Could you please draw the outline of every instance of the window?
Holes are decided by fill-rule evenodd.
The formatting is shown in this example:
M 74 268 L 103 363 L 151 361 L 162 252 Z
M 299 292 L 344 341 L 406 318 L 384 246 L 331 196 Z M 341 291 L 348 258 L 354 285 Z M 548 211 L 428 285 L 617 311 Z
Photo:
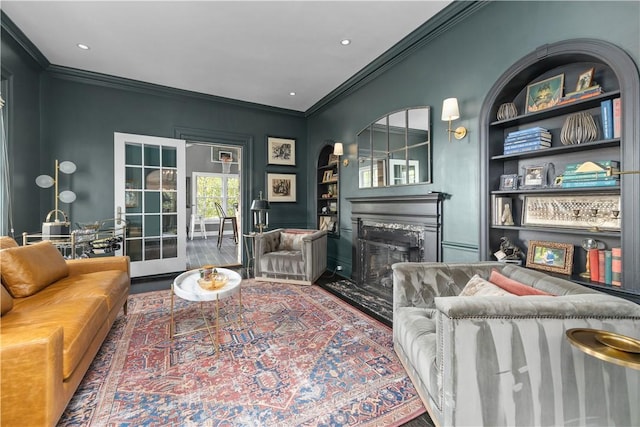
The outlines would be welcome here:
M 193 180 L 195 183 L 192 196 L 195 203 L 195 213 L 205 218 L 218 218 L 218 214 L 216 208 L 215 203 L 219 203 L 222 207 L 228 216 L 234 216 L 239 202 L 239 179 L 238 175 L 233 175 L 213 173 L 193 172 Z

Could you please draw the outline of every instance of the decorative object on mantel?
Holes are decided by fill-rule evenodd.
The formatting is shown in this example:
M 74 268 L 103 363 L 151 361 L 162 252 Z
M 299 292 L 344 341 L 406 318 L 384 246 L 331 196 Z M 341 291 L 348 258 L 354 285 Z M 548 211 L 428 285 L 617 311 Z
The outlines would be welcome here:
M 516 117 L 518 114 L 517 109 L 515 104 L 511 102 L 501 104 L 497 112 L 497 120 L 501 121 L 510 119 Z
M 66 174 L 73 174 L 76 170 L 76 165 L 70 161 L 59 162 L 56 158 L 55 163 L 54 179 L 48 175 L 39 175 L 34 182 L 41 188 L 49 188 L 54 185 L 54 209 L 50 211 L 42 227 L 42 231 L 43 235 L 64 235 L 69 234 L 69 228 L 70 224 L 66 214 L 59 209 L 58 200 L 67 203 L 73 203 L 76 199 L 76 195 L 73 191 L 67 190 L 58 193 L 59 183 L 59 171 Z M 55 218 L 51 222 L 51 214 L 55 214 Z M 62 214 L 63 221 L 60 220 L 59 214 Z
M 451 134 L 453 133 L 455 138 L 459 140 L 465 137 L 467 132 L 466 128 L 462 126 L 459 127 L 454 130 L 451 129 L 451 121 L 456 120 L 460 118 L 460 116 L 457 98 L 448 98 L 443 101 L 442 114 L 441 119 L 449 123 L 447 131 L 449 136 L 449 142 L 451 142 Z
M 592 116 L 588 112 L 582 111 L 568 116 L 565 121 L 562 128 L 560 137 L 562 144 L 566 145 L 579 144 L 596 140 L 598 133 L 596 124 Z

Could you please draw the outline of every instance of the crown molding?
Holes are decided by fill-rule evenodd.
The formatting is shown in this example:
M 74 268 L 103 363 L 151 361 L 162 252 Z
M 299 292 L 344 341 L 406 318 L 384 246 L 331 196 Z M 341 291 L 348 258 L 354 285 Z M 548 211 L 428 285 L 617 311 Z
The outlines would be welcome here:
M 45 69 L 51 64 L 48 60 L 32 42 L 27 37 L 13 22 L 6 14 L 4 11 L 0 10 L 0 25 L 3 31 L 6 31 L 17 44 L 43 69 Z
M 252 109 L 304 118 L 304 112 L 276 107 L 255 103 L 196 92 L 130 79 L 99 73 L 55 65 L 51 65 L 45 70 L 50 77 L 82 83 L 111 88 L 131 91 L 144 94 L 156 96 L 175 97 L 186 97 L 205 101 L 225 104 L 238 107 Z
M 319 112 L 362 87 L 419 49 L 455 26 L 491 2 L 491 0 L 472 1 L 456 0 L 377 58 L 308 109 L 305 113 L 307 118 Z

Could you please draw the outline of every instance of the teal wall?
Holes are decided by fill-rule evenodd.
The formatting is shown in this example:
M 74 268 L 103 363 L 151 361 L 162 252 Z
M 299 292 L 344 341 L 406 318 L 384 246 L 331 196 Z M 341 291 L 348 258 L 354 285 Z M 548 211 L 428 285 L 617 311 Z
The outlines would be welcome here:
M 39 80 L 41 69 L 35 60 L 25 55 L 24 51 L 3 28 L 2 32 L 1 57 L 2 81 L 7 80 L 8 93 L 2 94 L 9 112 L 7 125 L 8 131 L 9 145 L 10 171 L 13 182 L 14 226 L 15 232 L 19 234 L 33 225 L 42 222 L 39 210 L 39 200 L 40 190 L 34 182 L 43 154 L 39 146 L 40 135 Z M 6 219 L 8 214 L 3 212 Z
M 345 275 L 351 272 L 351 210 L 346 198 L 406 194 L 423 194 L 430 191 L 444 192 L 448 195 L 443 208 L 443 260 L 449 262 L 478 260 L 479 220 L 479 112 L 487 92 L 503 72 L 517 60 L 544 44 L 572 38 L 594 38 L 612 42 L 628 52 L 636 64 L 640 63 L 640 2 L 547 2 L 501 1 L 490 3 L 446 31 L 441 32 L 406 58 L 361 87 L 314 112 L 308 119 L 309 154 L 317 153 L 325 140 L 342 141 L 352 163 L 340 171 L 340 223 L 341 227 L 340 240 L 330 240 L 330 265 L 337 263 L 343 265 Z M 355 135 L 371 122 L 388 112 L 402 108 L 426 105 L 432 106 L 433 183 L 384 189 L 358 189 L 355 156 Z M 440 121 L 442 100 L 449 97 L 458 97 L 462 119 L 452 124 L 467 127 L 468 135 L 462 140 L 449 142 L 446 131 L 447 123 Z
M 329 141 L 342 141 L 351 164 L 341 170 L 341 231 L 339 239 L 329 239 L 330 266 L 341 263 L 347 276 L 351 270 L 351 221 L 348 197 L 422 194 L 435 190 L 449 195 L 444 204 L 443 257 L 445 261 L 472 261 L 478 259 L 478 236 L 479 110 L 490 87 L 511 64 L 541 45 L 571 38 L 594 38 L 609 41 L 626 50 L 636 63 L 640 63 L 640 2 L 549 2 L 501 1 L 490 3 L 453 24 L 443 24 L 399 62 L 377 73 L 373 78 L 318 108 L 312 108 L 307 118 L 303 114 L 160 88 L 80 73 L 61 72 L 53 67 L 46 70 L 12 40 L 3 27 L 1 46 L 2 76 L 10 80 L 10 143 L 15 208 L 14 215 L 16 232 L 37 230 L 45 214 L 53 205 L 51 191 L 38 189 L 33 180 L 41 173 L 52 174 L 54 158 L 77 162 L 78 170 L 68 181 L 79 198 L 71 207 L 72 221 L 85 221 L 113 215 L 113 131 L 173 137 L 177 128 L 195 128 L 205 133 L 226 133 L 250 136 L 249 154 L 253 167 L 250 172 L 251 198 L 264 188 L 265 172 L 296 172 L 298 177 L 298 202 L 294 204 L 275 204 L 270 218 L 275 225 L 302 226 L 315 224 L 315 168 L 321 148 Z M 432 106 L 433 184 L 358 190 L 355 157 L 355 135 L 371 122 L 389 112 L 408 107 L 425 105 Z M 297 138 L 297 167 L 266 167 L 265 152 L 267 135 Z M 461 141 L 448 142 L 445 123 L 440 120 L 442 100 L 448 97 L 459 98 L 462 119 L 453 124 L 468 127 L 468 136 Z

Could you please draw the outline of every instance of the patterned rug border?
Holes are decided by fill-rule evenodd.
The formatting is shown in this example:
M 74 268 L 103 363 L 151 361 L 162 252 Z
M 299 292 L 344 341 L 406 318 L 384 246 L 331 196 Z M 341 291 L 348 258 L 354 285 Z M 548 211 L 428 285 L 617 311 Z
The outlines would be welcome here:
M 150 318 L 168 316 L 170 308 L 170 289 L 130 295 L 129 300 L 129 313 L 126 318 L 121 313 L 103 346 L 64 414 L 59 425 L 129 425 L 120 418 L 112 419 L 117 411 L 117 395 L 127 392 L 118 389 L 126 378 L 126 364 L 134 345 L 133 340 L 137 330 L 136 325 L 146 316 Z M 392 333 L 392 328 L 379 320 L 349 304 L 327 290 L 317 285 L 301 286 L 282 284 L 267 284 L 246 279 L 243 283 L 243 304 L 247 301 L 244 293 L 255 292 L 254 298 L 271 287 L 304 298 L 306 303 L 315 305 L 320 313 L 341 321 L 353 318 L 366 323 L 383 334 Z M 399 366 L 413 394 L 387 413 L 369 420 L 356 417 L 352 419 L 329 416 L 322 412 L 322 402 L 318 403 L 313 414 L 301 413 L 287 418 L 287 422 L 267 425 L 380 425 L 399 426 L 421 415 L 426 411 L 393 350 L 391 339 L 384 343 L 386 357 Z M 193 345 L 196 352 L 212 347 L 208 335 L 204 338 L 195 335 L 180 337 L 179 346 Z M 199 420 L 182 418 L 173 420 L 181 425 L 239 425 L 232 422 L 220 423 L 209 418 Z M 223 353 L 219 358 L 212 355 L 203 357 L 215 359 L 216 368 L 232 366 Z M 188 306 L 197 304 L 176 298 L 175 302 L 177 309 L 190 310 Z M 182 367 L 179 361 L 159 369 L 159 375 L 163 375 L 172 369 Z M 155 425 L 153 420 L 145 420 L 143 412 L 129 421 L 136 423 L 143 419 L 145 425 Z M 259 419 L 245 419 L 242 425 L 263 425 Z M 347 394 L 345 404 L 353 404 L 354 397 Z M 252 341 L 238 344 L 244 347 L 254 345 Z M 314 424 L 319 420 L 332 420 L 326 424 Z M 341 308 L 343 312 L 335 312 L 331 305 Z M 168 352 L 174 353 L 173 345 L 178 342 L 177 337 Z M 228 346 L 227 351 L 231 351 L 230 342 Z M 336 405 L 336 397 L 331 399 Z M 366 400 L 368 395 L 360 397 Z M 156 342 L 156 346 L 164 343 Z M 164 402 L 170 405 L 176 403 Z M 204 362 L 205 358 L 197 361 Z M 155 419 L 159 422 L 167 421 Z

